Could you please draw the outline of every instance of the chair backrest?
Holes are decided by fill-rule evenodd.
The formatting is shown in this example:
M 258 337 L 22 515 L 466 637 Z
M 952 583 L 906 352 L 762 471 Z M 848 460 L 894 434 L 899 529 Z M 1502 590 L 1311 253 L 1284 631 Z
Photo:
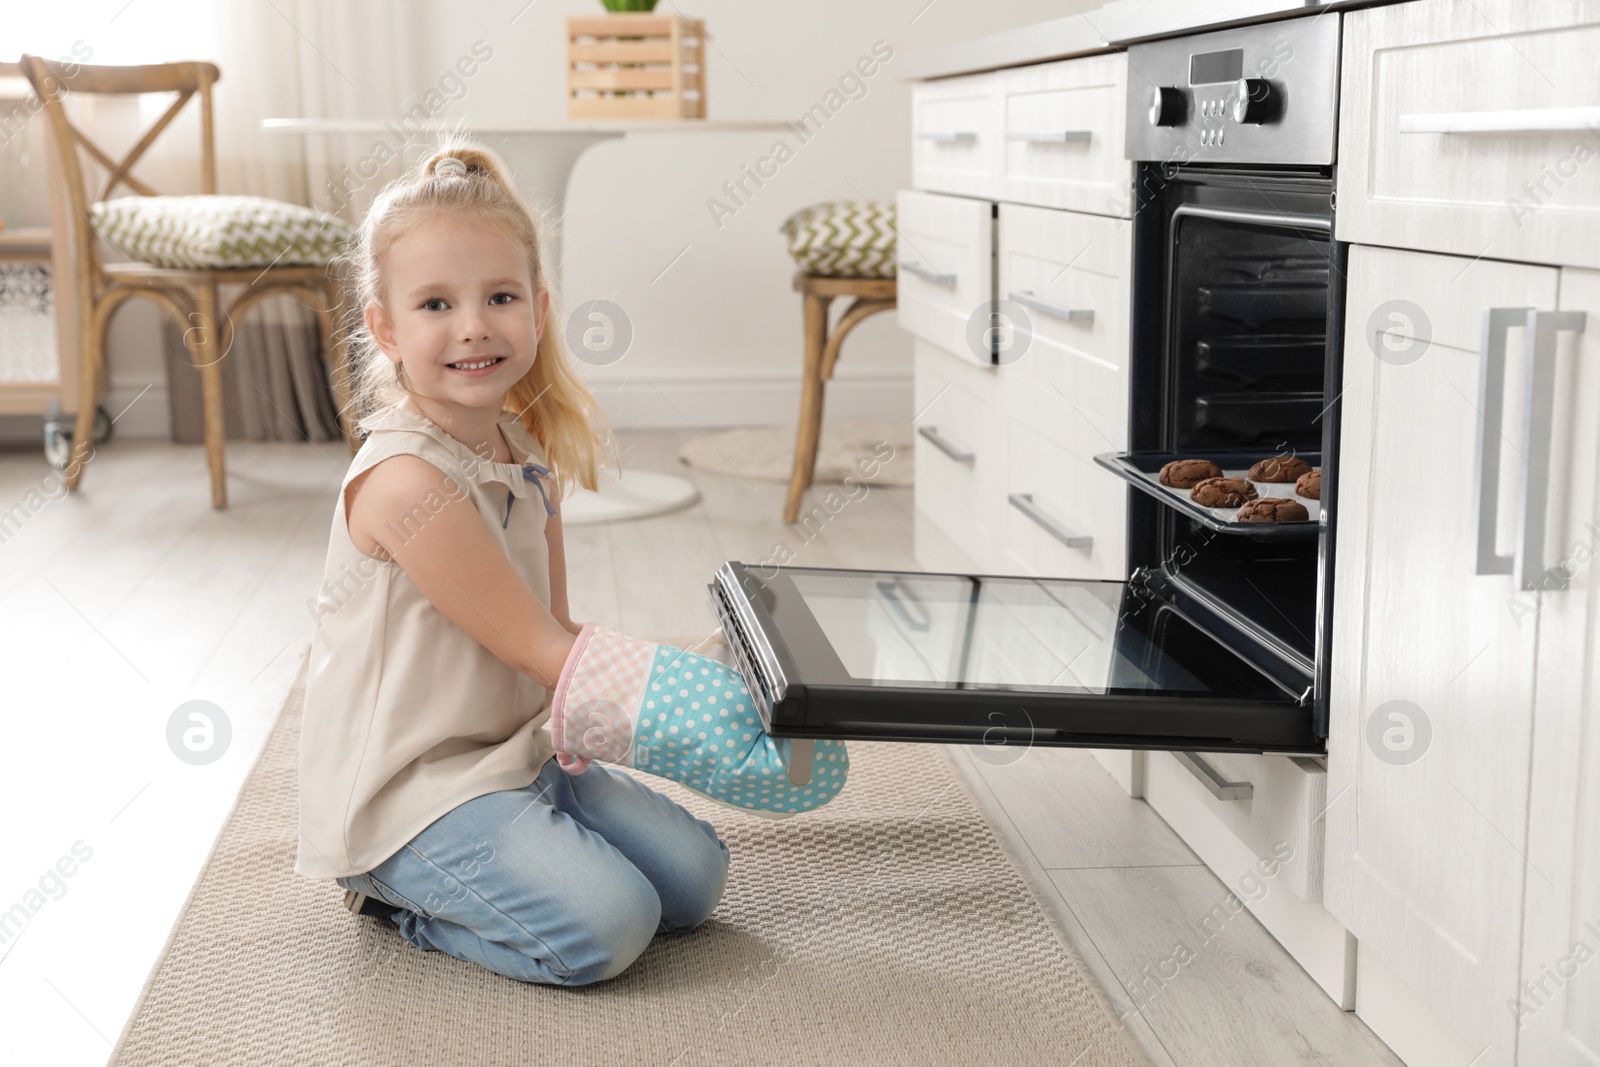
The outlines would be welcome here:
M 94 235 L 88 223 L 90 203 L 106 199 L 119 184 L 141 195 L 159 195 L 157 191 L 131 173 L 131 169 L 196 94 L 200 100 L 201 174 L 202 193 L 215 194 L 216 178 L 211 87 L 221 77 L 217 65 L 196 61 L 132 66 L 91 65 L 60 63 L 24 53 L 19 66 L 45 108 L 74 213 L 77 251 L 85 263 L 98 262 Z M 73 124 L 66 112 L 63 99 L 70 94 L 134 95 L 175 91 L 180 95 L 120 160 L 116 160 Z M 108 169 L 107 183 L 99 196 L 90 199 L 78 150 L 82 149 Z

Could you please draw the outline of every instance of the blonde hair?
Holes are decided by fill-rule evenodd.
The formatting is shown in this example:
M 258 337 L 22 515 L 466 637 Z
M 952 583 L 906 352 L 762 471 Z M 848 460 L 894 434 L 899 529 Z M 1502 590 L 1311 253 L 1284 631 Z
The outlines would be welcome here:
M 393 241 L 435 211 L 464 213 L 470 220 L 491 225 L 523 246 L 535 292 L 545 288 L 552 295 L 532 368 L 506 391 L 502 411 L 515 412 L 544 449 L 554 479 L 565 490 L 575 483 L 593 491 L 598 488 L 597 471 L 603 451 L 616 451 L 611 429 L 596 399 L 574 370 L 564 340 L 556 292 L 542 265 L 540 227 L 536 216 L 508 178 L 503 164 L 489 151 L 457 135 L 446 140 L 416 168 L 385 186 L 375 199 L 345 252 L 338 259 L 347 273 L 354 300 L 348 311 L 347 339 L 351 378 L 351 400 L 358 434 L 370 432 L 368 421 L 412 393 L 401 366 L 382 353 L 362 317 L 369 302 L 383 303 L 383 261 Z M 444 159 L 458 162 L 439 168 Z

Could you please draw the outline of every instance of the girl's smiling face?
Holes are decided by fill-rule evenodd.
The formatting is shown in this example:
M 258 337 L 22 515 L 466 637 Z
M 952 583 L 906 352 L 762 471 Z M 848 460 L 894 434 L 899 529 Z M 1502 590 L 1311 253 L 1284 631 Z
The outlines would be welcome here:
M 548 310 L 549 294 L 545 289 L 534 290 L 528 264 L 521 247 L 490 225 L 463 221 L 437 211 L 392 242 L 383 260 L 383 303 L 370 303 L 364 310 L 368 329 L 388 359 L 403 365 L 412 390 L 441 404 L 448 412 L 473 418 L 498 415 L 505 392 L 532 367 Z

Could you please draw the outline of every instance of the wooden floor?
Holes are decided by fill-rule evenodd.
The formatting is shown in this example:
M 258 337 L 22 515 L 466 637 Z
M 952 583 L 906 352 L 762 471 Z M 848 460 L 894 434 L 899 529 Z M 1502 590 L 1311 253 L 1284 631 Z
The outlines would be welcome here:
M 0 452 L 0 514 L 0 558 L 0 648 L 5 649 L 0 789 L 10 835 L 0 865 L 0 1063 L 103 1064 L 303 660 L 313 627 L 307 602 L 319 585 L 337 488 L 347 459 L 341 445 L 231 442 L 228 510 L 209 507 L 203 449 L 155 442 L 113 442 L 96 453 L 81 491 L 62 498 L 35 448 Z M 1232 922 L 1169 982 L 1150 982 L 1185 924 L 1209 912 L 1228 892 L 1144 802 L 1130 799 L 1081 751 L 1035 749 L 1013 764 L 986 763 L 964 746 L 947 747 L 969 787 L 1152 1061 L 1160 1065 L 1398 1064 L 1353 1015 L 1339 1011 L 1246 912 Z M 784 485 L 686 469 L 674 457 L 689 430 L 623 433 L 627 464 L 690 476 L 702 493 L 699 503 L 672 515 L 565 531 L 574 617 L 657 638 L 710 632 L 704 585 L 722 561 L 785 559 L 807 565 L 911 568 L 911 490 L 880 488 L 803 530 L 779 522 Z M 169 722 L 181 704 L 204 699 L 221 708 L 232 734 L 220 759 L 202 766 L 181 761 L 169 745 Z M 19 935 L 8 923 L 32 913 Z

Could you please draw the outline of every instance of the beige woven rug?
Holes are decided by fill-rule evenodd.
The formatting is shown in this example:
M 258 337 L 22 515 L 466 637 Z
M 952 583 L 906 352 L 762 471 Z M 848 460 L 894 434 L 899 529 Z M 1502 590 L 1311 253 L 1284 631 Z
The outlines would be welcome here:
M 684 935 L 660 935 L 630 968 L 609 981 L 572 989 L 519 983 L 440 953 L 418 952 L 385 921 L 348 914 L 338 886 L 293 875 L 296 824 L 296 756 L 305 667 L 227 822 L 110 1061 L 128 1065 L 316 1065 L 562 1065 L 969 1064 L 1144 1065 L 1081 963 L 1064 943 L 939 746 L 911 743 L 855 743 L 847 787 L 824 809 L 776 822 L 708 803 L 668 781 L 641 776 L 717 827 L 734 857 L 725 896 L 707 923 Z

